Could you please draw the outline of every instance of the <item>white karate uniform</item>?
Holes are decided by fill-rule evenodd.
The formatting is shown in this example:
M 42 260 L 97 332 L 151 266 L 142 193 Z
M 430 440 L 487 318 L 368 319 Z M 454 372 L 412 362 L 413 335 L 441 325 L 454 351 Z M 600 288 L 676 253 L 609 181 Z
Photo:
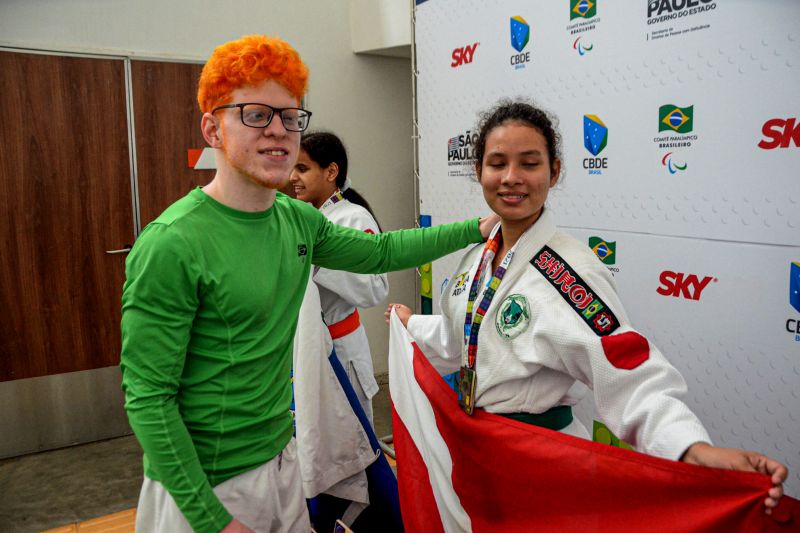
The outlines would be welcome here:
M 369 504 L 368 482 L 365 469 L 377 459 L 364 429 L 354 412 L 328 360 L 332 347 L 331 336 L 322 320 L 318 289 L 313 282 L 309 280 L 301 309 L 294 341 L 293 362 L 297 450 L 304 496 L 309 499 L 323 493 L 352 501 L 342 518 L 345 523 L 351 524 Z
M 577 379 L 593 390 L 598 416 L 616 435 L 647 454 L 677 460 L 693 442 L 712 442 L 701 422 L 681 400 L 686 391 L 685 381 L 659 350 L 632 328 L 616 292 L 613 277 L 587 246 L 557 229 L 551 213 L 545 209 L 537 222 L 519 239 L 511 262 L 484 317 L 478 336 L 476 405 L 492 413 L 542 413 L 558 405 L 574 405 L 579 400 L 568 392 Z M 465 255 L 441 297 L 442 316 L 413 315 L 407 329 L 442 375 L 458 370 L 466 361 L 464 329 L 466 307 L 472 279 L 479 265 L 484 245 L 476 246 Z M 572 434 L 589 433 L 575 429 L 577 419 L 563 431 Z M 489 264 L 481 286 L 485 286 L 493 275 Z M 476 310 L 484 292 L 480 292 L 475 304 Z
M 388 274 L 358 274 L 342 271 L 320 268 L 315 271 L 313 278 L 319 289 L 321 306 L 325 323 L 331 326 L 340 322 L 354 313 L 357 307 L 366 308 L 377 305 L 388 296 Z M 371 352 L 363 325 L 359 325 L 353 332 L 333 340 L 337 356 L 344 367 L 363 408 L 371 424 L 373 419 L 372 398 L 378 391 L 378 385 L 375 379 Z M 379 233 L 378 225 L 366 209 L 345 199 L 336 202 L 328 201 L 319 209 L 332 223 L 372 233 Z

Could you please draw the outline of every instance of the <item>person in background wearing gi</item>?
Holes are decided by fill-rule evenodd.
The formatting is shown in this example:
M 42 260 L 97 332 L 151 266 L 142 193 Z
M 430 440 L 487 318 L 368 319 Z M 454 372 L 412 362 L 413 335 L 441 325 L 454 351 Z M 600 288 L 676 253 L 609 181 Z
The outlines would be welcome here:
M 371 424 L 373 424 L 372 398 L 378 391 L 368 339 L 357 309 L 372 307 L 382 302 L 388 294 L 388 276 L 384 274 L 358 274 L 324 268 L 315 268 L 313 278 L 318 287 L 324 320 L 330 331 L 337 357 L 347 371 L 348 377 Z M 303 135 L 298 159 L 290 178 L 297 199 L 310 203 L 333 223 L 373 234 L 380 233 L 380 227 L 367 201 L 351 187 L 348 177 L 348 159 L 345 147 L 339 137 L 328 131 L 318 131 Z
M 465 254 L 442 294 L 441 315 L 415 315 L 405 305 L 391 304 L 386 312 L 387 322 L 393 308 L 416 342 L 441 375 L 459 371 L 459 402 L 469 415 L 476 406 L 496 414 L 588 439 L 588 430 L 573 416 L 571 407 L 579 400 L 569 391 L 577 379 L 593 391 L 598 417 L 618 436 L 647 454 L 699 465 L 768 474 L 773 484 L 764 501 L 768 514 L 782 496 L 787 469 L 778 462 L 759 453 L 713 446 L 705 427 L 682 400 L 687 388 L 681 375 L 654 346 L 631 326 L 616 292 L 613 277 L 587 246 L 556 228 L 555 216 L 545 205 L 549 190 L 558 182 L 561 170 L 560 137 L 547 113 L 526 102 L 504 100 L 482 116 L 476 148 L 476 170 L 486 203 L 501 219 L 486 244 L 474 247 Z

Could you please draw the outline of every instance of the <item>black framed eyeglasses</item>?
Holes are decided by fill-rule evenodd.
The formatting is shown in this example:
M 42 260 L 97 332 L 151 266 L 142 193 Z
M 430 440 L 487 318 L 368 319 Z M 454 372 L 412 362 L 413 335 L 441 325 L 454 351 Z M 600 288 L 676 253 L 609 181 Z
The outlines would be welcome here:
M 288 131 L 299 132 L 305 131 L 308 127 L 311 115 L 311 112 L 301 108 L 279 108 L 259 103 L 239 103 L 237 104 L 229 104 L 218 106 L 211 111 L 212 114 L 221 109 L 230 108 L 239 108 L 241 121 L 246 126 L 257 128 L 264 128 L 268 126 L 277 112 L 280 116 L 284 128 Z

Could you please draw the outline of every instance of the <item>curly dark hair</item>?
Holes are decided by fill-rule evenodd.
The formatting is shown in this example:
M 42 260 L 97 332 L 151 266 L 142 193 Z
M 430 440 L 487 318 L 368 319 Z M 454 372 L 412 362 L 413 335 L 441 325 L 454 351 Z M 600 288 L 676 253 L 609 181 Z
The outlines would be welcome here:
M 496 128 L 508 122 L 514 122 L 526 124 L 538 130 L 544 137 L 547 145 L 549 160 L 551 164 L 557 159 L 561 160 L 561 135 L 557 130 L 556 119 L 540 108 L 531 103 L 521 100 L 502 99 L 495 106 L 479 115 L 478 134 L 475 150 L 475 165 L 479 174 L 482 167 L 482 161 L 485 151 L 485 146 L 488 135 Z

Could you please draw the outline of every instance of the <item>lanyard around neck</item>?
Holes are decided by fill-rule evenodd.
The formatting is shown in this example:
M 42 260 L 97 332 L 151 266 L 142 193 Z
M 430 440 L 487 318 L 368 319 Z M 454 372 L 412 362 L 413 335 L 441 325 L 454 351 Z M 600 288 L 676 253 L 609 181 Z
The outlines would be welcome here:
M 323 204 L 320 208 L 320 211 L 324 210 L 328 207 L 339 202 L 344 199 L 341 192 L 338 188 L 331 197 L 327 200 Z
M 495 271 L 484 292 L 478 309 L 473 313 L 474 306 L 480 287 L 483 273 L 487 268 L 491 268 L 491 264 L 502 243 L 502 233 L 499 227 L 494 235 L 488 240 L 482 254 L 481 260 L 473 278 L 468 297 L 464 327 L 464 335 L 467 348 L 467 366 L 474 370 L 476 362 L 478 335 L 483 318 L 508 267 L 513 257 L 516 245 L 511 248 Z

